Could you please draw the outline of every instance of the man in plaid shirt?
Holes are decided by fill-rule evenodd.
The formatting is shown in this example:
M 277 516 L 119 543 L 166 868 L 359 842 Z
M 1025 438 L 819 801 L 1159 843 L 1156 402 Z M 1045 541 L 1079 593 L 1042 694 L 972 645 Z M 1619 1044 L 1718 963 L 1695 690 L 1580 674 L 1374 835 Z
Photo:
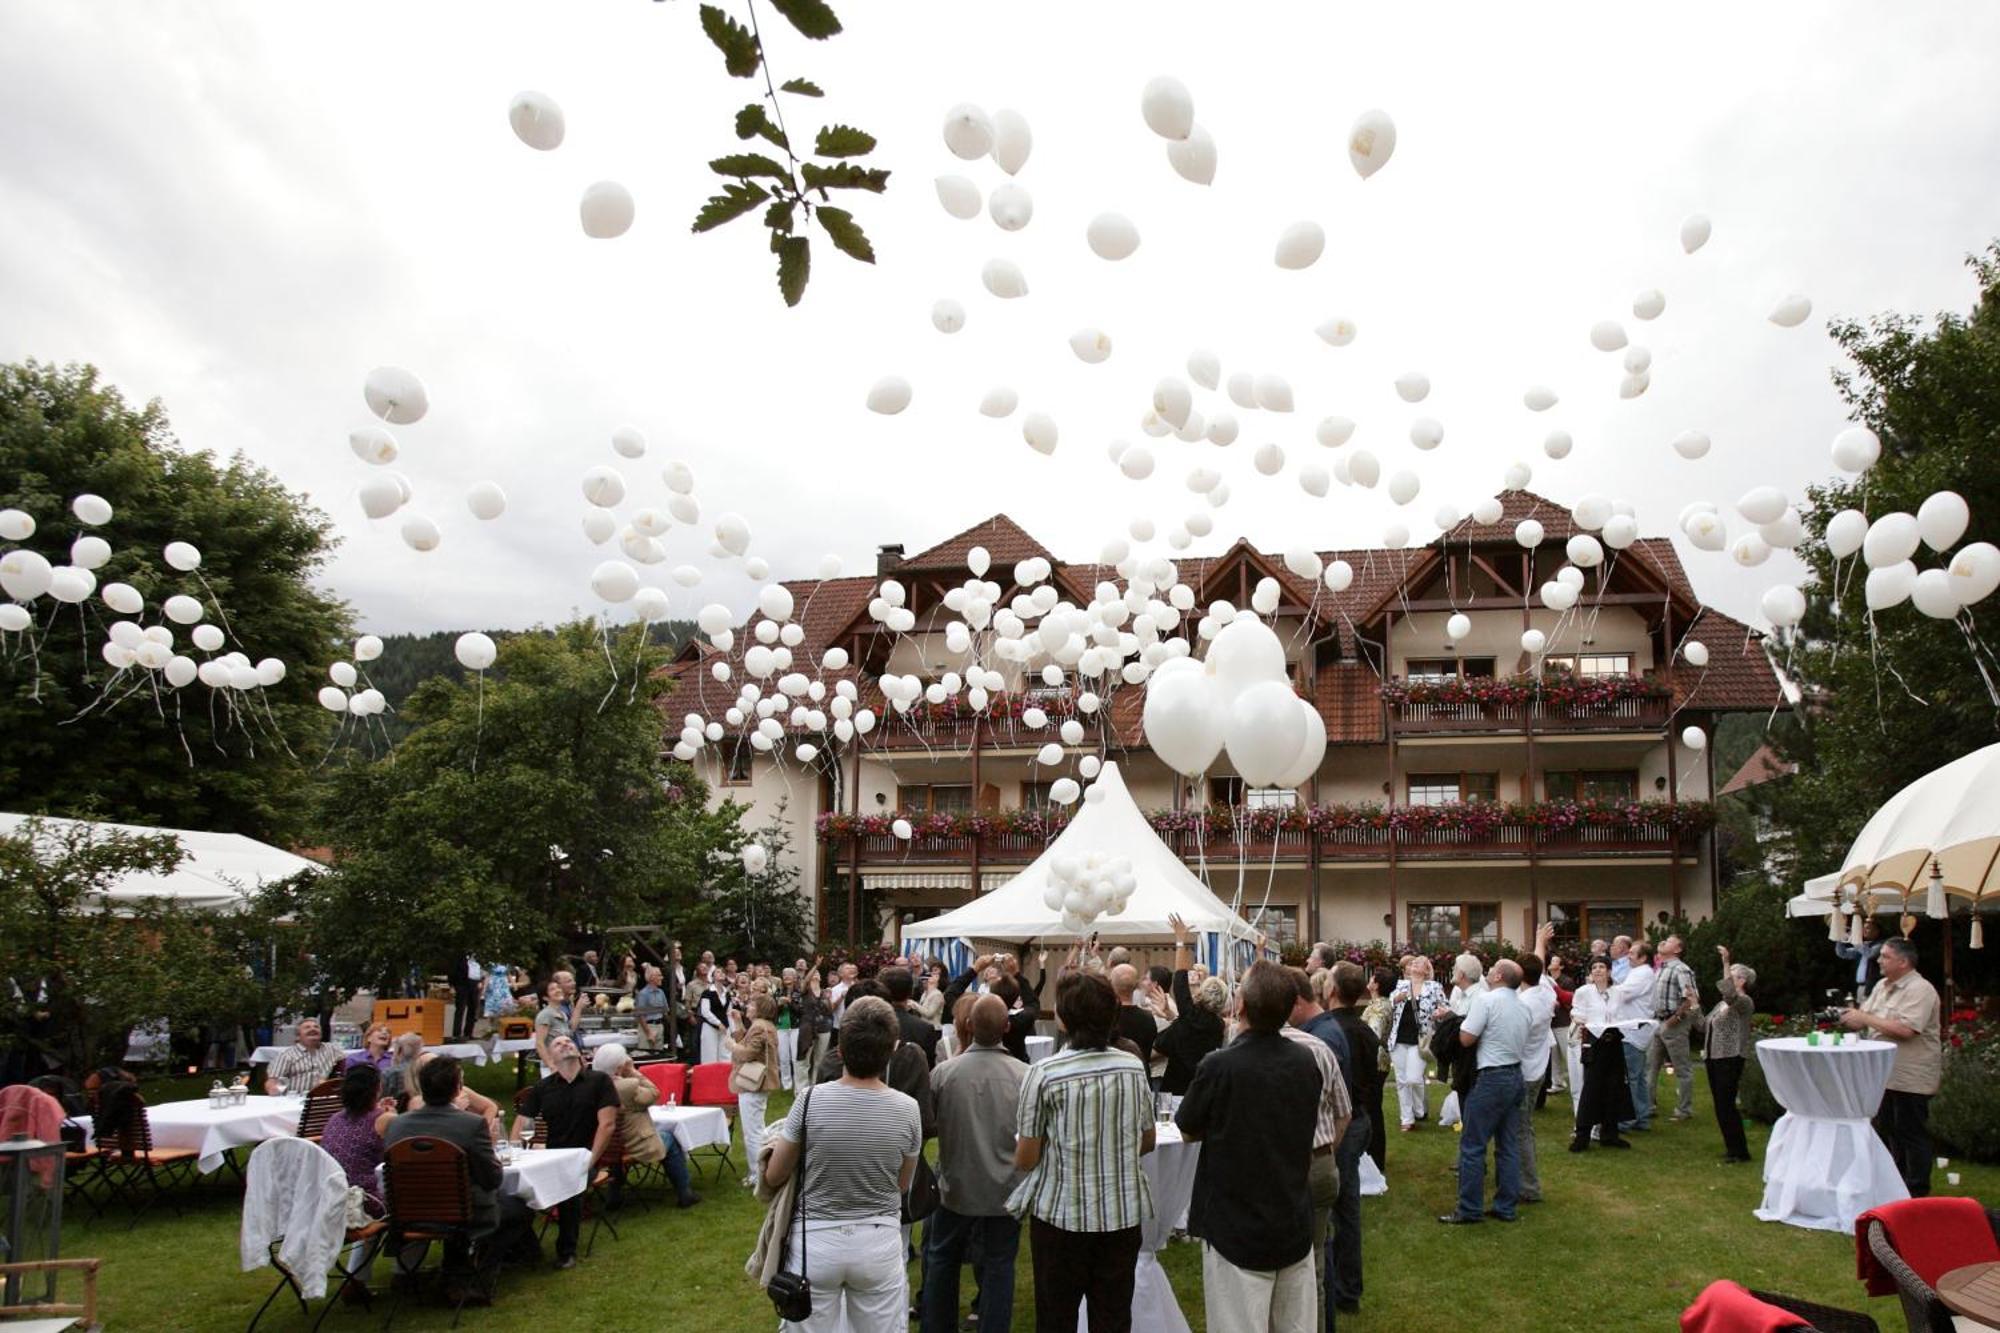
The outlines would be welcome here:
M 1678 1101 L 1672 1119 L 1680 1121 L 1692 1119 L 1694 1072 L 1689 1036 L 1699 1005 L 1698 985 L 1693 970 L 1682 960 L 1683 943 L 1678 935 L 1665 938 L 1657 945 L 1656 961 L 1657 975 L 1653 994 L 1654 1016 L 1660 1021 L 1647 1055 L 1646 1083 L 1650 1101 L 1655 1100 L 1657 1079 L 1662 1065 L 1671 1062 L 1678 1085 Z
M 265 1091 L 274 1096 L 287 1087 L 305 1094 L 316 1084 L 329 1078 L 344 1056 L 344 1052 L 323 1042 L 321 1028 L 316 1019 L 306 1018 L 298 1022 L 295 1044 L 273 1060 L 268 1069 Z

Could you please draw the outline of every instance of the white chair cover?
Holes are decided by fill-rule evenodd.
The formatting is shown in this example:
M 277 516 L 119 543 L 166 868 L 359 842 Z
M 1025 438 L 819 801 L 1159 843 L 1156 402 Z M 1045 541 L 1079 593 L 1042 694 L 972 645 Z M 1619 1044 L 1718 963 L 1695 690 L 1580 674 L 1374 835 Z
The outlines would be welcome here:
M 325 1295 L 327 1274 L 344 1241 L 348 1185 L 343 1167 L 316 1143 L 297 1138 L 277 1138 L 258 1145 L 249 1159 L 240 1232 L 241 1269 L 247 1273 L 270 1264 L 270 1243 L 279 1241 L 278 1259 L 298 1283 L 305 1300 L 316 1299 Z

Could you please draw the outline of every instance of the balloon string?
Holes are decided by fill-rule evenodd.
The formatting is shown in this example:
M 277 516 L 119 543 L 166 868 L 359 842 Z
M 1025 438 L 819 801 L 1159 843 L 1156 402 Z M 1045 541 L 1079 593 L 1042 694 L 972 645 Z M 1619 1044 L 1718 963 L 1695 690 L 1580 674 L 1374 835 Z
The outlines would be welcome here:
M 600 644 L 612 676 L 611 684 L 600 701 L 596 711 L 600 715 L 615 691 L 619 678 L 609 641 L 608 627 L 603 620 L 599 618 L 598 625 L 600 633 Z
M 190 744 L 187 739 L 183 720 L 182 697 L 177 690 L 174 696 L 175 707 L 174 722 L 177 735 L 182 745 L 191 769 L 195 767 L 195 761 Z
M 476 779 L 480 751 L 483 740 L 483 693 L 484 667 L 476 673 L 476 715 L 475 746 L 471 763 L 471 773 Z M 601 713 L 602 703 L 598 709 Z
M 230 623 L 225 609 L 212 587 L 198 568 L 191 571 L 207 593 L 225 632 L 230 638 L 241 644 L 241 640 L 237 638 Z
M 1962 611 L 1957 623 L 1966 641 L 1968 650 L 1987 689 L 1989 700 L 1995 707 L 2000 708 L 2000 691 L 1980 654 L 1978 641 L 1973 634 L 1969 623 L 1971 618 L 1969 612 Z

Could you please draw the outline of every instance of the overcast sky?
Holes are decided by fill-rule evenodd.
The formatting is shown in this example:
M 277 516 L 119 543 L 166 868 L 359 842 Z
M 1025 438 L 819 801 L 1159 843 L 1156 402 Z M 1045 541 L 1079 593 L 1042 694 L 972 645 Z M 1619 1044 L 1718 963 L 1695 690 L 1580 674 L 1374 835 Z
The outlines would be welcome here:
M 640 572 L 670 588 L 677 614 L 715 598 L 748 605 L 742 570 L 708 556 L 712 515 L 740 511 L 778 576 L 809 576 L 829 552 L 863 572 L 881 541 L 920 547 L 1004 509 L 1067 558 L 1087 559 L 1141 513 L 1167 529 L 1204 504 L 1182 484 L 1193 465 L 1221 468 L 1234 492 L 1197 554 L 1247 534 L 1263 547 L 1369 545 L 1399 516 L 1424 540 L 1440 502 L 1467 508 L 1518 458 L 1534 466 L 1533 488 L 1567 503 L 1590 491 L 1636 502 L 1644 533 L 1668 534 L 1686 502 L 1820 480 L 1844 412 L 1829 383 L 1828 317 L 1968 307 L 1964 256 L 2000 234 L 1999 8 L 1950 5 L 1604 7 L 839 3 L 847 33 L 815 45 L 762 11 L 773 70 L 819 81 L 829 97 L 785 107 L 795 141 L 826 117 L 875 132 L 892 189 L 851 201 L 881 260 L 863 267 L 818 240 L 805 304 L 786 310 L 754 216 L 706 237 L 687 232 L 752 84 L 726 77 L 689 0 L 546 4 L 179 4 L 30 0 L 0 11 L 0 358 L 93 361 L 134 399 L 162 398 L 185 445 L 248 454 L 334 515 L 343 538 L 328 579 L 375 631 L 531 624 L 594 608 L 587 574 L 617 551 L 584 541 L 579 476 L 592 465 L 618 465 L 638 505 L 664 502 L 663 463 L 692 464 L 703 524 L 668 535 L 669 563 Z M 1149 440 L 1161 463 L 1148 483 L 1122 478 L 1105 446 L 1138 433 L 1153 383 L 1199 346 L 1238 369 L 1287 375 L 1298 399 L 1293 414 L 1246 413 L 1234 447 Z M 444 527 L 442 547 L 422 555 L 361 513 L 347 432 L 369 423 L 360 383 L 377 364 L 406 365 L 429 385 L 430 416 L 398 431 L 416 508 Z M 962 172 L 986 190 L 1006 178 L 994 164 L 952 158 L 939 130 L 960 101 L 1022 111 L 1036 140 L 1020 179 L 1036 208 L 1024 232 L 945 214 L 932 180 Z M 1312 429 L 1331 412 L 1361 423 L 1353 443 L 1422 478 L 1423 493 L 1400 514 L 1380 490 L 1304 494 L 1298 468 L 1332 463 Z M 1184 79 L 1221 155 L 1211 188 L 1178 178 L 1138 112 L 1141 87 L 1159 73 Z M 1785 564 L 1747 571 L 1682 546 L 1703 596 L 1744 615 Z M 562 103 L 569 137 L 556 153 L 529 151 L 507 129 L 508 99 L 530 87 Z M 623 239 L 588 240 L 576 221 L 583 187 L 609 177 L 632 189 L 638 221 Z M 1046 459 L 975 405 L 999 383 L 1058 421 L 1061 445 Z M 1388 110 L 1400 130 L 1394 161 L 1365 183 L 1346 162 L 1346 128 L 1368 107 Z M 1654 353 L 1650 391 L 1621 402 L 1619 358 L 1592 351 L 1587 331 L 1614 317 Z M 1143 244 L 1119 265 L 1089 253 L 1084 224 L 1105 209 L 1132 217 Z M 1309 217 L 1328 231 L 1326 256 L 1303 273 L 1272 265 L 1278 232 Z M 1002 303 L 979 286 L 991 257 L 1019 262 L 1031 294 Z M 896 418 L 864 410 L 871 382 L 905 375 L 916 399 Z M 462 497 L 489 478 L 511 496 L 502 520 L 476 523 Z M 1110 360 L 1084 366 L 1066 340 L 1087 325 L 1112 336 Z M 1791 290 L 1813 299 L 1804 327 L 1776 329 L 1764 313 Z M 1710 214 L 1715 238 L 1693 258 L 1680 253 L 1681 218 Z M 609 431 L 630 422 L 650 437 L 645 459 L 613 457 Z M 1716 441 L 1708 459 L 1683 462 L 1667 441 L 1692 426 Z M 944 296 L 967 306 L 963 332 L 936 333 L 928 312 Z M 1444 446 L 1419 455 L 1407 435 L 1419 414 L 1444 423 Z M 1360 327 L 1352 346 L 1330 349 L 1311 330 L 1337 314 Z M 1391 387 L 1407 369 L 1429 374 L 1433 394 L 1413 409 Z M 1279 477 L 1256 475 L 1250 453 L 1269 440 L 1288 453 Z M 1632 296 L 1656 286 L 1668 300 L 1657 322 L 1632 319 Z M 1576 439 L 1566 461 L 1543 457 L 1543 436 L 1560 427 Z M 708 572 L 691 594 L 665 579 L 683 561 Z M 1521 404 L 1531 383 L 1561 395 L 1543 415 Z

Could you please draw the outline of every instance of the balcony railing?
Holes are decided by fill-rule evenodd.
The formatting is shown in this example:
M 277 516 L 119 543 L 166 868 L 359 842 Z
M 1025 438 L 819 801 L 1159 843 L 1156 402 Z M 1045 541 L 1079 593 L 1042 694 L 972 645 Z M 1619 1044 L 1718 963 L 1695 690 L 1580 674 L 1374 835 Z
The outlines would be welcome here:
M 1250 861 L 1381 861 L 1425 861 L 1541 857 L 1608 857 L 1692 855 L 1713 822 L 1713 809 L 1704 802 L 1590 800 L 1401 807 L 1223 808 L 1155 812 L 1148 817 L 1163 841 L 1189 863 Z M 975 855 L 991 865 L 1024 864 L 1038 856 L 1066 823 L 1066 813 L 1008 811 L 990 815 L 822 816 L 819 837 L 834 857 L 844 861 L 858 854 L 862 864 L 968 865 Z M 912 824 L 907 840 L 891 831 L 899 818 Z
M 1394 730 L 1400 733 L 1522 732 L 1531 726 L 1536 732 L 1663 731 L 1671 716 L 1671 695 L 1666 685 L 1646 676 L 1612 676 L 1581 679 L 1518 677 L 1387 681 L 1379 688 Z

